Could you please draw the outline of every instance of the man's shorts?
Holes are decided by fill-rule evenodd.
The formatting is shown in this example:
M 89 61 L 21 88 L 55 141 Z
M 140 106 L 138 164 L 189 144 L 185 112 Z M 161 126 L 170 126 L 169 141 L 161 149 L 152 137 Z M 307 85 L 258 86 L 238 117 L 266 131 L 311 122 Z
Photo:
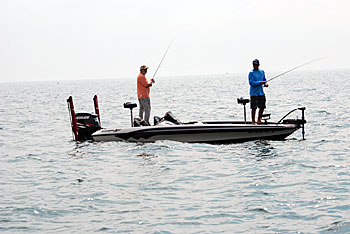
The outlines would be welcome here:
M 251 96 L 250 103 L 250 108 L 253 109 L 257 109 L 257 108 L 261 109 L 265 109 L 266 107 L 266 99 L 265 95 L 260 95 L 262 96 Z

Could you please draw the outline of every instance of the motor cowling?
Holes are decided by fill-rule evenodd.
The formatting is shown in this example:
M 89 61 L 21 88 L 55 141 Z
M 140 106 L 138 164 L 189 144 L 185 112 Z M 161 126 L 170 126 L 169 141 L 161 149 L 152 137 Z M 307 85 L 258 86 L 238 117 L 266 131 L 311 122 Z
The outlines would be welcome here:
M 78 113 L 76 114 L 77 128 L 79 139 L 80 140 L 90 140 L 92 139 L 91 135 L 98 130 L 101 129 L 101 125 L 100 123 L 97 115 L 88 113 Z

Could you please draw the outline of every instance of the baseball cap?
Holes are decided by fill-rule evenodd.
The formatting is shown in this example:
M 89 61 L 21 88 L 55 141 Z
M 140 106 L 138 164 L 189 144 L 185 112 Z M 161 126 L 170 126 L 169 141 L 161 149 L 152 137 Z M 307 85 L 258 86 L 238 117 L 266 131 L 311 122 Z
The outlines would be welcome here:
M 259 65 L 259 60 L 258 59 L 254 59 L 253 61 L 253 65 Z
M 147 70 L 148 68 L 148 66 L 144 65 L 143 64 L 140 68 L 140 70 Z

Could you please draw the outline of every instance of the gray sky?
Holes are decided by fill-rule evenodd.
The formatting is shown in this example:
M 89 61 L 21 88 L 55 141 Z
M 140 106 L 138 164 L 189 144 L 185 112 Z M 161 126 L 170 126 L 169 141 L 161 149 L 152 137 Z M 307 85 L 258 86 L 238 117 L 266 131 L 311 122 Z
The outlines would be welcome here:
M 283 71 L 321 57 L 328 58 L 302 68 L 312 70 L 350 68 L 350 63 L 348 58 L 350 37 L 350 1 L 346 0 L 224 0 L 171 0 L 55 0 L 0 0 L 0 81 L 60 80 L 75 79 L 94 79 L 128 77 L 135 78 L 138 73 L 139 66 L 143 64 L 150 66 L 150 75 L 152 75 L 172 38 L 176 38 L 158 74 L 160 76 L 235 73 L 248 72 L 251 68 L 251 61 L 256 58 L 260 59 L 262 68 L 266 73 Z

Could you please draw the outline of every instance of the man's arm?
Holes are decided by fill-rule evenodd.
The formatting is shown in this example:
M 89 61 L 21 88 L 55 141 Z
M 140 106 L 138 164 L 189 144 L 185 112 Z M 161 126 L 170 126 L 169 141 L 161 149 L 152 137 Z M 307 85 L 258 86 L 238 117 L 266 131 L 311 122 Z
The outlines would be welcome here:
M 263 72 L 263 81 L 261 83 L 265 86 L 263 87 L 268 87 L 269 86 L 266 79 L 265 74 L 265 72 Z
M 146 78 L 145 76 L 140 79 L 140 83 L 142 86 L 147 88 L 152 86 L 152 82 L 149 83 Z
M 265 83 L 267 82 L 261 81 L 254 81 L 253 78 L 253 74 L 251 73 L 249 73 L 249 84 L 252 86 L 257 86 Z
M 155 83 L 154 79 L 153 78 L 150 80 L 150 84 L 149 82 L 148 85 L 145 87 L 152 87 L 153 83 Z

